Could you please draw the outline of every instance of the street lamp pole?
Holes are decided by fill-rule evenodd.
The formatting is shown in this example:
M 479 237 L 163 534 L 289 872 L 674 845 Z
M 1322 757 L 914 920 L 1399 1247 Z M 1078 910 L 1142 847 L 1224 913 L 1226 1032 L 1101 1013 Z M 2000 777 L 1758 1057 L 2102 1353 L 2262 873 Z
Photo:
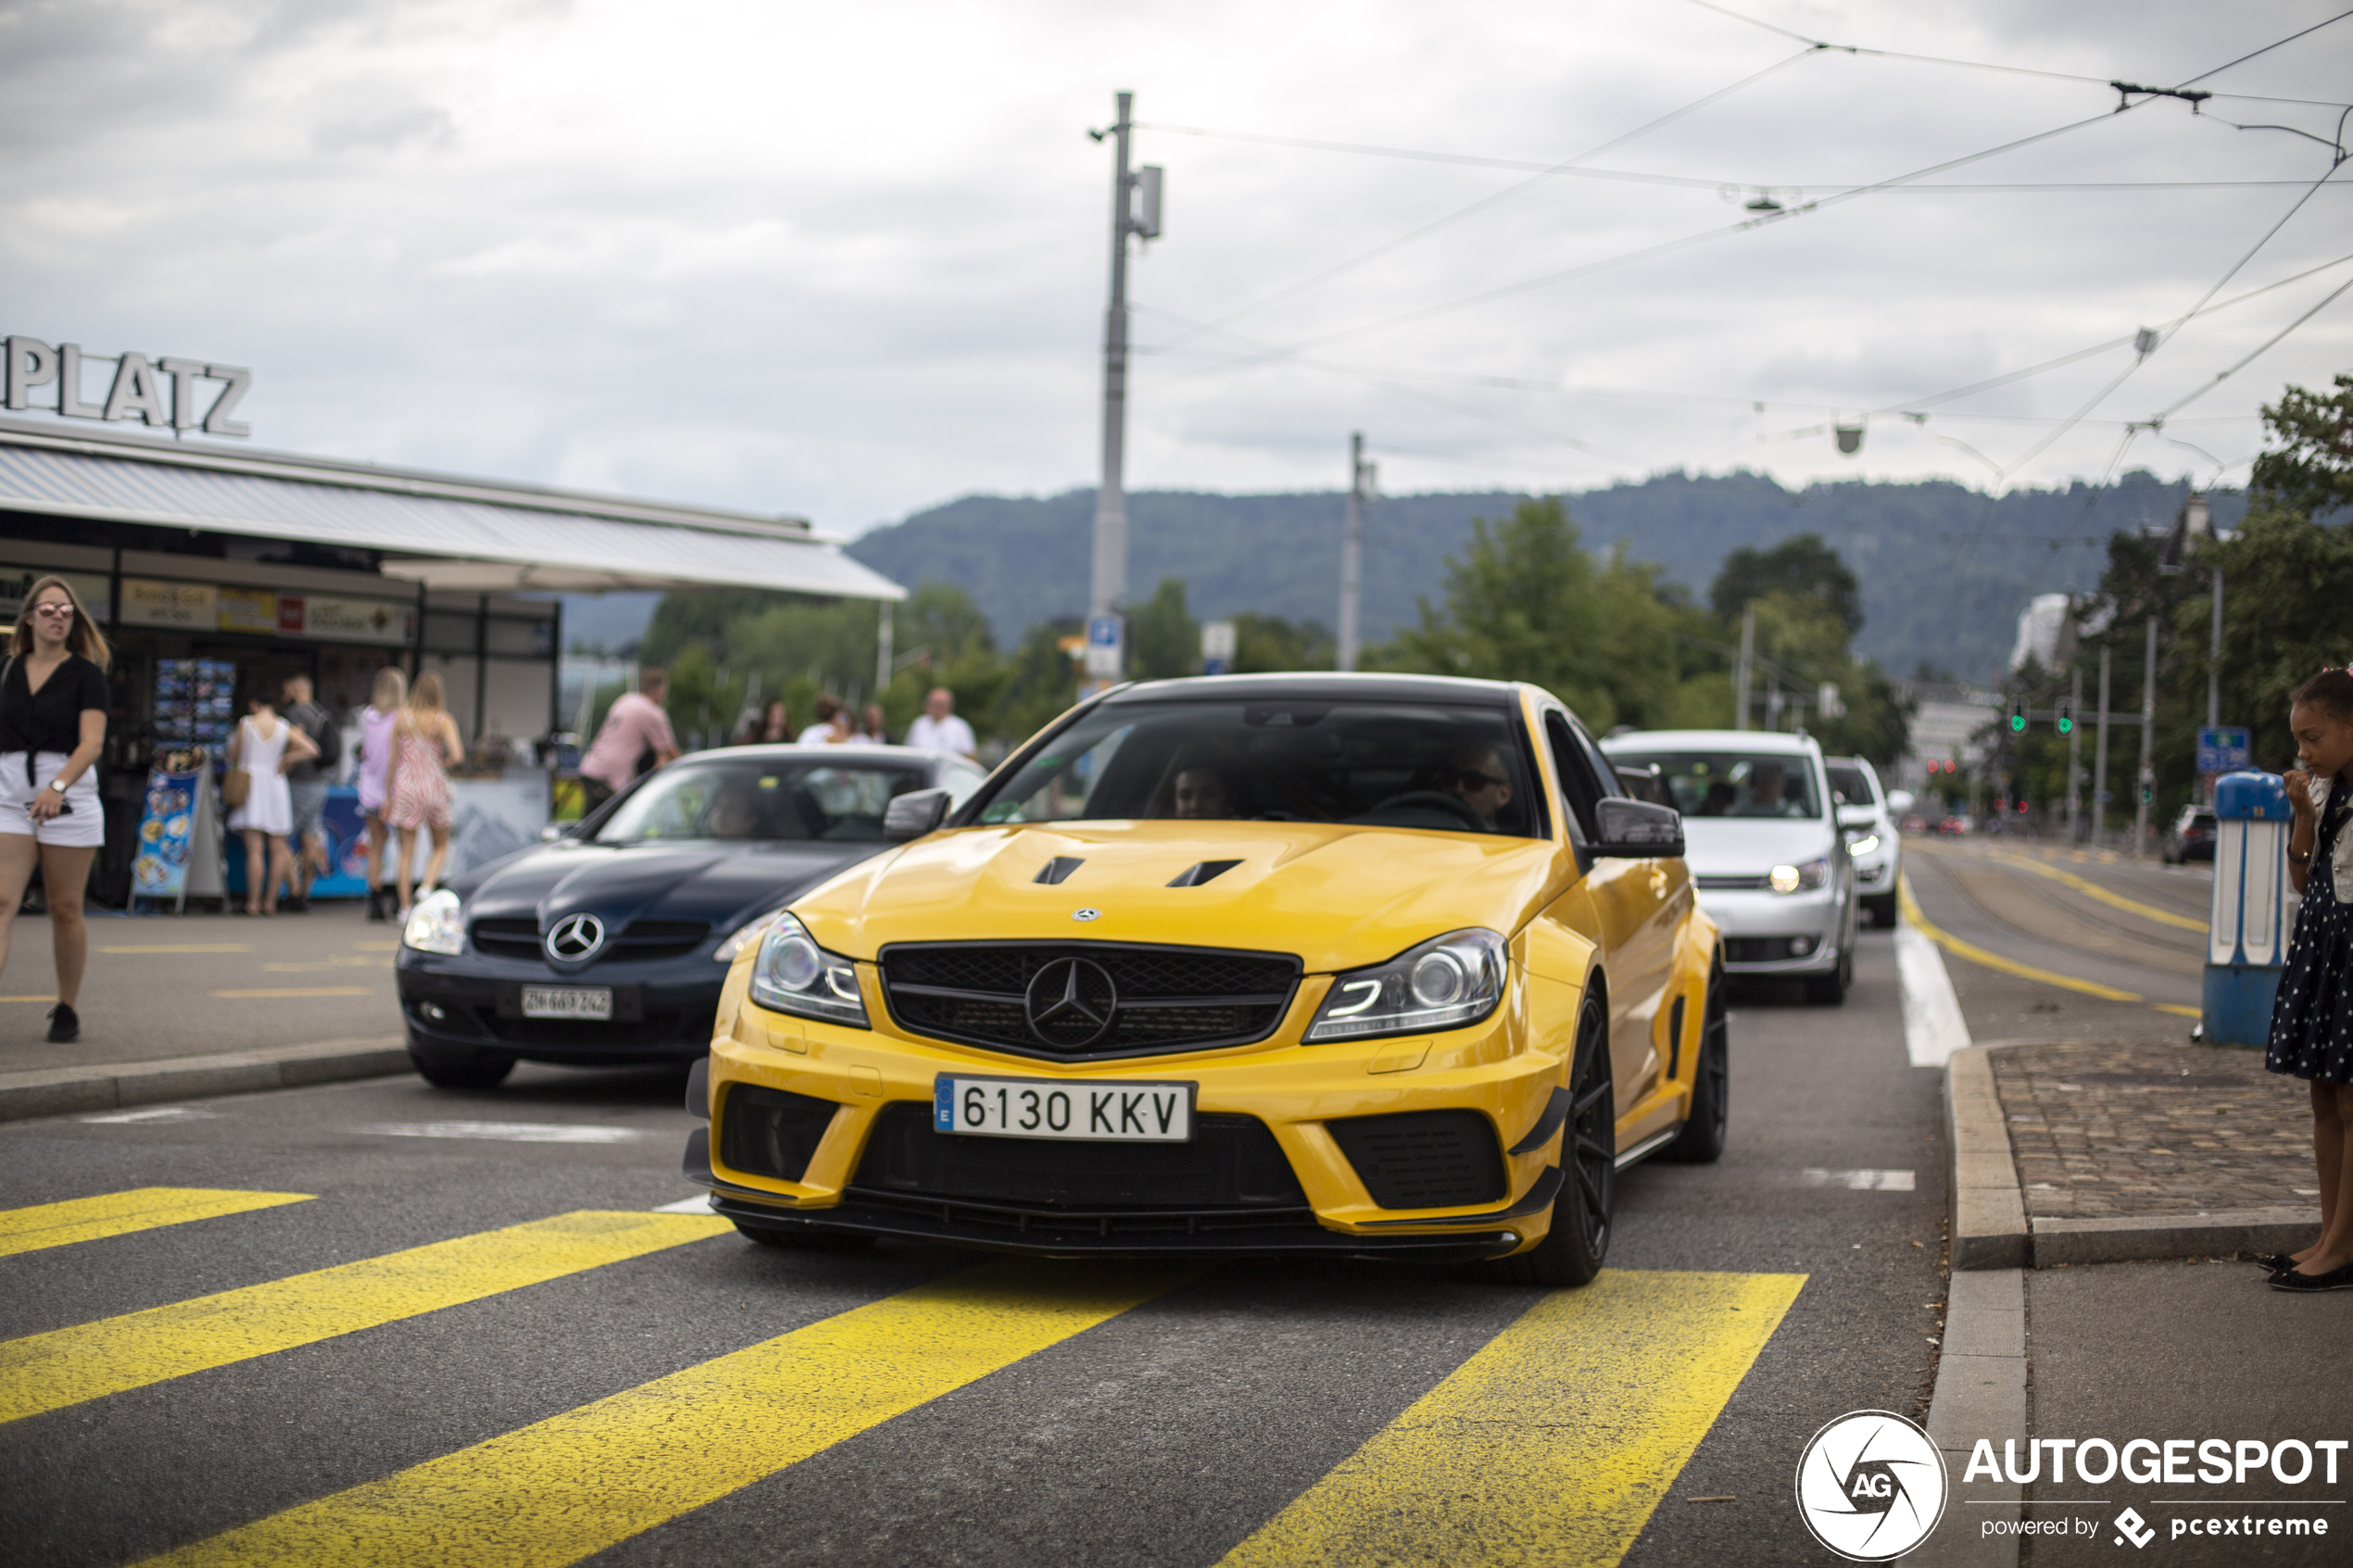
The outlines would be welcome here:
M 1117 614 L 1126 598 L 1127 528 L 1124 485 L 1124 445 L 1128 314 L 1126 295 L 1126 275 L 1129 235 L 1132 231 L 1130 166 L 1133 93 L 1116 94 L 1116 120 L 1106 134 L 1114 140 L 1115 152 L 1109 305 L 1105 328 L 1101 475 L 1093 529 L 1089 617 Z
M 2081 728 L 2080 721 L 2083 679 L 2080 663 L 2071 671 L 2070 703 L 2068 710 L 2069 727 L 2067 819 L 2068 838 L 2070 844 L 2078 842 Z
M 2145 683 L 2142 708 L 2141 741 L 2136 803 L 2133 853 L 2136 858 L 2145 854 L 2150 797 L 2153 791 L 2153 740 L 2156 691 L 2158 635 L 2157 617 L 2151 614 L 2145 623 Z
M 2098 694 L 2099 712 L 2096 735 L 2093 813 L 2095 844 L 2104 845 L 2106 815 L 2109 800 L 2108 787 L 2108 765 L 2110 689 L 2110 647 L 2104 643 L 2101 648 Z

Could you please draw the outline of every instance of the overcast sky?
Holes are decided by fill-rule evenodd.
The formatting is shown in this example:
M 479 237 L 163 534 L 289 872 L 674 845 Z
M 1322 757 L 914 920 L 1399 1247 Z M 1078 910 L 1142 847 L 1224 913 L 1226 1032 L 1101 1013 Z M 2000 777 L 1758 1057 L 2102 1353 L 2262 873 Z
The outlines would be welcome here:
M 1095 480 L 1110 154 L 1089 139 L 1120 87 L 1138 92 L 1139 158 L 1167 169 L 1166 235 L 1135 264 L 1129 484 L 1227 490 L 1340 487 L 1349 431 L 1365 431 L 1386 490 L 1588 486 L 1669 469 L 2048 484 L 2136 466 L 2239 482 L 2260 442 L 2258 405 L 2353 367 L 2353 294 L 2148 433 L 2125 431 L 2198 390 L 2353 277 L 2349 261 L 2171 330 L 2329 169 L 2340 107 L 2228 96 L 2353 97 L 2353 19 L 2197 81 L 2213 100 L 2119 102 L 2108 80 L 2177 85 L 2333 15 L 2334 3 L 1963 0 L 1934 7 L 1741 0 L 1732 8 L 1806 39 L 2054 72 L 2025 75 L 1822 49 L 1682 0 L 1511 3 L 889 4 L 0 0 L 0 332 L 254 366 L 253 445 L 802 515 L 842 535 L 966 493 L 1051 493 Z M 2344 166 L 2211 298 L 2217 304 L 2353 253 L 2353 165 Z M 1879 191 L 1804 211 L 1804 204 L 2084 120 L 2092 123 L 1917 182 L 1982 185 L 2210 182 L 2204 188 Z M 1302 140 L 1557 166 L 1779 63 L 1778 69 L 1564 173 L 1295 146 Z M 2146 327 L 2168 330 L 2145 362 L 2125 345 L 1967 398 L 1924 400 Z M 1869 417 L 1860 453 L 1841 457 L 1828 427 Z M 1357 266 L 1367 252 L 1502 197 Z M 2072 431 L 2057 424 L 2123 377 Z

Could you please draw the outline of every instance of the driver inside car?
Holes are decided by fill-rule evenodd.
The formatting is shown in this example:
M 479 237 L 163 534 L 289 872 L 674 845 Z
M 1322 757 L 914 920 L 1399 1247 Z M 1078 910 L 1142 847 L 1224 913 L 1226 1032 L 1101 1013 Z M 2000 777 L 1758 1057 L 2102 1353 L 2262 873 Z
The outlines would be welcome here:
M 1178 819 L 1226 819 L 1234 816 L 1234 794 L 1223 771 L 1206 764 L 1189 764 L 1177 771 L 1173 784 L 1173 813 Z
M 1499 817 L 1514 797 L 1509 773 L 1495 747 L 1476 747 L 1459 754 L 1453 767 L 1441 772 L 1439 785 L 1463 801 L 1480 818 L 1490 831 L 1496 831 Z
M 1749 780 L 1750 798 L 1743 815 L 1767 817 L 1805 815 L 1798 803 L 1788 798 L 1786 773 L 1781 764 L 1764 760 L 1756 765 Z
M 759 806 L 752 790 L 738 784 L 731 784 L 722 789 L 712 806 L 711 817 L 711 836 L 719 839 L 748 839 L 759 836 Z

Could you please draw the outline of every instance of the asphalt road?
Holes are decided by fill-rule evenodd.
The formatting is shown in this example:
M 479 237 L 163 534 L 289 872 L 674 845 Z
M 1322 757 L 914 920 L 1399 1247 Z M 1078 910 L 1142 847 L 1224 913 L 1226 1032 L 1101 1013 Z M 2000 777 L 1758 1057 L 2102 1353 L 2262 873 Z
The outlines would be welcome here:
M 115 1565 L 184 1548 L 186 1561 L 973 1564 L 1353 1562 L 1823 1562 L 1791 1500 L 1798 1454 L 1822 1423 L 1858 1407 L 1919 1413 L 1932 1375 L 1944 1199 L 1938 1073 L 1906 1064 L 1889 938 L 1872 935 L 1846 1007 L 1822 1010 L 1768 989 L 1735 1005 L 1730 1151 L 1716 1167 L 1641 1166 L 1624 1174 L 1610 1270 L 1584 1291 L 1550 1292 L 1395 1266 L 1256 1262 L 1191 1270 L 1000 1261 L 911 1244 L 839 1256 L 759 1248 L 698 1216 L 650 1212 L 690 1195 L 675 1167 L 688 1128 L 674 1075 L 522 1069 L 500 1091 L 458 1095 L 396 1078 L 0 1128 L 0 1562 Z M 147 1187 L 220 1189 L 208 1217 L 132 1212 L 10 1242 L 11 1213 Z
M 2212 876 L 2207 864 L 2181 867 L 2013 838 L 1952 841 L 1906 837 L 1905 870 L 1924 928 L 1939 939 L 1968 1027 L 1977 1043 L 2070 1039 L 2183 1041 L 2198 1016 Z

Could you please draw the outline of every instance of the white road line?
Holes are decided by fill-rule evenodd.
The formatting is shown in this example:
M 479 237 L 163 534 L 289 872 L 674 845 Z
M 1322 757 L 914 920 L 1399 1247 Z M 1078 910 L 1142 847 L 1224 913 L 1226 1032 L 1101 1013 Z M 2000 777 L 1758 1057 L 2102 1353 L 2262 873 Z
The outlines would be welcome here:
M 355 1127 L 349 1130 L 365 1135 L 436 1138 L 584 1144 L 617 1144 L 637 1140 L 642 1135 L 637 1130 L 602 1125 L 458 1121 L 405 1123 L 380 1123 Z
M 706 1194 L 698 1194 L 693 1197 L 657 1206 L 651 1211 L 661 1213 L 699 1214 L 711 1212 L 711 1198 Z
M 1906 922 L 1894 929 L 1894 939 L 1900 978 L 1900 1006 L 1909 1062 L 1915 1067 L 1943 1067 L 1956 1051 L 1969 1047 L 1972 1042 L 1942 955 L 1934 941 Z
M 1801 1185 L 1811 1186 L 1836 1186 L 1857 1190 L 1910 1192 L 1915 1190 L 1915 1172 L 1911 1170 L 1830 1170 L 1818 1168 L 1807 1168 L 1800 1172 Z
M 140 1110 L 82 1117 L 78 1120 L 87 1124 L 121 1124 L 171 1123 L 220 1118 L 221 1112 L 187 1107 L 164 1107 Z

